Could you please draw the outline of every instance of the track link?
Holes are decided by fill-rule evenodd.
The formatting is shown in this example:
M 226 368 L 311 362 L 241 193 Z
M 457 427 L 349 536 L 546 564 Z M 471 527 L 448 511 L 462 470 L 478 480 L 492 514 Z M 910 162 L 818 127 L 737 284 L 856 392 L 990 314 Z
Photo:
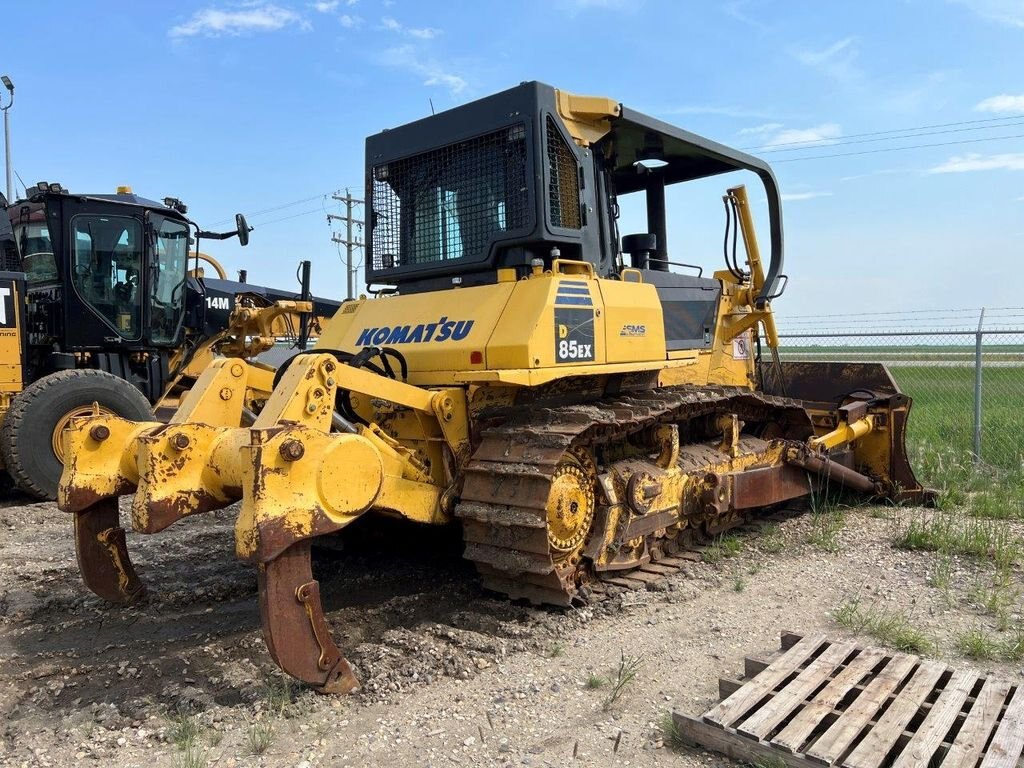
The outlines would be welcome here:
M 577 582 L 577 569 L 558 566 L 551 556 L 548 540 L 546 507 L 556 467 L 566 452 L 577 447 L 592 449 L 616 444 L 644 429 L 662 424 L 682 424 L 695 418 L 722 413 L 735 413 L 744 420 L 769 421 L 809 432 L 810 426 L 805 410 L 794 400 L 758 394 L 742 388 L 688 386 L 636 392 L 581 404 L 513 409 L 497 415 L 500 424 L 482 430 L 478 446 L 465 469 L 463 492 L 454 514 L 462 520 L 466 559 L 474 562 L 486 588 L 538 604 L 566 606 L 587 596 L 587 587 Z M 632 571 L 614 571 L 614 577 L 623 577 Z

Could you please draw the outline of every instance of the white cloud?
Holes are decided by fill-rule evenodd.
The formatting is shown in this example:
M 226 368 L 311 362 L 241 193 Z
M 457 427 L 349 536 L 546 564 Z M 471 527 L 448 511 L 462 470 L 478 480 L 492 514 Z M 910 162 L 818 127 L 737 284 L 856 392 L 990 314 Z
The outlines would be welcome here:
M 314 2 L 311 7 L 318 12 L 323 13 L 329 13 L 335 10 L 338 6 L 340 0 L 319 0 L 318 2 Z
M 1024 28 L 1024 3 L 1019 0 L 949 0 L 952 2 L 966 7 L 978 15 L 989 20 L 1005 25 L 1018 28 Z
M 768 119 L 772 116 L 766 112 L 725 105 L 683 105 L 649 110 L 657 114 L 668 116 L 673 115 L 711 115 L 736 118 Z
M 840 177 L 839 182 L 846 182 L 868 178 L 887 175 L 893 175 L 911 173 L 916 172 L 908 169 L 891 168 L 889 169 L 882 169 L 864 173 Z
M 468 85 L 467 81 L 461 76 L 452 71 L 448 66 L 429 58 L 423 58 L 413 45 L 403 45 L 384 50 L 381 62 L 391 67 L 408 71 L 423 78 L 423 86 L 440 86 L 448 89 L 452 95 L 456 95 L 463 91 Z
M 352 29 L 360 27 L 364 21 L 360 16 L 347 14 L 343 14 L 338 17 L 339 24 L 346 28 Z
M 392 17 L 386 16 L 381 19 L 381 28 L 385 30 L 405 35 L 422 40 L 430 40 L 442 33 L 442 30 L 429 27 L 418 28 L 406 27 L 398 21 Z
M 833 192 L 802 192 L 798 193 L 781 194 L 781 199 L 784 201 L 800 201 L 832 196 Z
M 408 35 L 421 39 L 432 39 L 442 31 L 434 28 L 426 27 L 424 28 L 410 28 L 406 30 Z
M 309 29 L 310 25 L 297 12 L 269 3 L 256 3 L 230 9 L 224 9 L 211 7 L 197 10 L 189 20 L 170 29 L 168 34 L 172 37 L 188 37 L 200 35 L 208 37 L 236 36 L 248 33 L 276 31 L 289 26 L 297 26 L 302 29 Z
M 969 153 L 965 155 L 953 157 L 941 164 L 930 169 L 928 173 L 955 173 L 998 170 L 1005 170 L 1024 171 L 1024 153 L 1009 153 L 989 155 L 984 155 L 976 153 Z
M 783 129 L 784 125 L 780 123 L 773 122 L 742 129 L 738 133 L 741 135 L 762 135 Z
M 834 60 L 838 57 L 856 53 L 851 48 L 855 42 L 855 37 L 847 37 L 820 51 L 801 51 L 797 53 L 797 57 L 800 62 L 810 66 L 814 66 L 821 65 Z
M 842 136 L 841 127 L 835 123 L 825 123 L 805 128 L 787 128 L 781 123 L 767 123 L 761 125 L 743 129 L 738 133 L 742 135 L 748 135 L 756 137 L 762 144 L 747 149 L 764 149 L 781 145 L 812 144 L 819 146 L 825 146 L 833 143 Z
M 822 143 L 831 143 L 842 135 L 840 125 L 833 123 L 826 123 L 812 127 L 800 129 L 793 128 L 781 130 L 772 137 L 771 144 Z
M 1001 94 L 983 100 L 976 105 L 974 109 L 977 111 L 997 113 L 1024 113 L 1024 94 L 1018 95 Z
M 799 50 L 794 53 L 797 60 L 804 65 L 815 69 L 836 80 L 849 82 L 863 79 L 863 74 L 855 64 L 859 52 L 856 45 L 857 39 L 851 36 L 842 39 L 821 50 Z

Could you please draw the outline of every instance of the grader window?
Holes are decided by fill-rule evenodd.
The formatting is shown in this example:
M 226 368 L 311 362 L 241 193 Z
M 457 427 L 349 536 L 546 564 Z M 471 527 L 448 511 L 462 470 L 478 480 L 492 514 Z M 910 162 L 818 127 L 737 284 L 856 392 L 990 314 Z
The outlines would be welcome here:
M 72 273 L 74 286 L 79 295 L 124 339 L 137 339 L 140 335 L 142 300 L 140 285 L 142 257 L 142 224 L 135 219 L 127 217 L 80 215 L 72 219 Z
M 373 167 L 371 188 L 372 220 L 371 245 L 374 269 L 386 269 L 466 258 L 476 260 L 484 257 L 493 239 L 502 233 L 523 227 L 528 221 L 528 192 L 526 178 L 526 142 L 524 126 L 514 126 L 418 155 Z

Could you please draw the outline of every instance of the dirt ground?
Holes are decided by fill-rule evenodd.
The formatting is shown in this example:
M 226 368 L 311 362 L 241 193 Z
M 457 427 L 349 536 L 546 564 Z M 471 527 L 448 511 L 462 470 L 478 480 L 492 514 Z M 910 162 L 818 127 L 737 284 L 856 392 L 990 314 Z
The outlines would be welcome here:
M 155 537 L 128 534 L 133 560 L 151 592 L 144 604 L 126 609 L 110 607 L 85 590 L 78 577 L 68 519 L 52 505 L 12 501 L 0 510 L 0 764 L 14 766 L 366 766 L 525 765 L 719 766 L 731 762 L 701 751 L 674 751 L 662 742 L 659 723 L 671 708 L 697 714 L 715 702 L 718 676 L 739 673 L 743 656 L 775 650 L 781 630 L 849 637 L 832 613 L 848 598 L 904 613 L 938 644 L 937 656 L 961 663 L 955 640 L 959 633 L 992 620 L 964 596 L 984 577 L 984 564 L 954 558 L 949 589 L 930 585 L 935 556 L 892 548 L 894 528 L 918 511 L 864 507 L 849 510 L 832 546 L 820 545 L 811 515 L 791 515 L 759 533 L 741 533 L 737 554 L 694 563 L 647 592 L 624 592 L 592 607 L 561 612 L 516 605 L 482 591 L 472 569 L 460 561 L 457 534 L 383 525 L 352 532 L 342 551 L 322 551 L 316 564 L 329 622 L 365 686 L 355 697 L 327 697 L 288 684 L 268 658 L 259 627 L 255 572 L 233 557 L 233 510 L 190 519 Z M 608 675 L 624 654 L 640 659 L 638 675 L 608 709 L 609 686 L 587 687 L 588 678 Z M 1014 570 L 1014 618 L 1020 622 L 1020 570 Z M 1006 674 L 1021 675 L 1020 664 L 981 663 Z

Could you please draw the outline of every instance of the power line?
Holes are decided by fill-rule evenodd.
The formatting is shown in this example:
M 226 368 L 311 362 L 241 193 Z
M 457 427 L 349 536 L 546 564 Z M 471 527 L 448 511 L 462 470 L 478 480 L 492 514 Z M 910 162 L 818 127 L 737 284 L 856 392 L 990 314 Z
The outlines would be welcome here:
M 331 194 L 331 191 L 316 195 L 285 203 L 275 205 L 261 210 L 250 212 L 249 217 L 256 217 L 266 214 L 271 213 L 315 200 L 322 200 Z M 233 217 L 216 221 L 210 224 L 213 226 L 233 221 Z
M 896 133 L 903 133 L 922 130 L 988 123 L 1022 119 L 1024 114 L 1018 114 L 1003 117 L 918 126 L 900 129 L 892 129 L 853 134 L 838 138 L 848 139 Z M 741 148 L 745 151 L 762 150 L 775 147 L 808 144 L 815 145 L 828 139 L 811 139 L 797 141 L 773 143 L 764 145 Z
M 854 140 L 852 141 L 823 139 L 818 141 L 824 142 L 811 146 L 764 150 L 761 154 L 765 154 L 781 152 L 792 152 L 829 147 L 902 140 L 937 135 L 977 131 L 1019 126 L 1024 125 L 1024 120 L 1016 122 L 1004 123 L 999 125 L 977 126 L 973 127 L 924 132 L 895 136 L 887 136 Z
M 864 150 L 852 152 L 808 156 L 775 160 L 775 164 L 824 159 L 900 151 L 924 148 L 940 147 L 1019 138 L 1024 138 L 1024 134 L 1016 134 L 1014 135 L 962 140 L 956 141 L 914 145 L 899 147 L 882 148 L 870 150 Z
M 320 214 L 324 213 L 321 208 L 318 208 L 291 215 L 271 220 L 270 221 L 256 222 L 255 227 L 264 227 L 276 223 L 316 213 Z

